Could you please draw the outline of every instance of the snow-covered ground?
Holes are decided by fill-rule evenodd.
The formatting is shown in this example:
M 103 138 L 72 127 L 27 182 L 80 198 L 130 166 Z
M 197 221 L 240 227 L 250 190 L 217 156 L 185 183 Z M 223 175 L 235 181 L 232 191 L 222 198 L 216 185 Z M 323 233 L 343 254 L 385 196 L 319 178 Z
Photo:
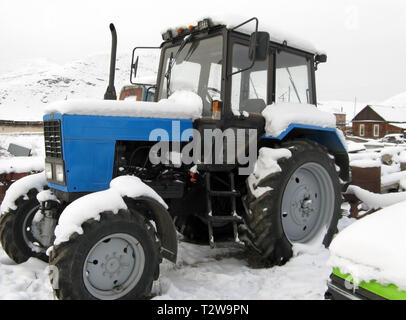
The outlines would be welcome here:
M 331 272 L 331 268 L 326 263 L 329 257 L 329 250 L 322 247 L 309 250 L 297 249 L 295 255 L 286 265 L 279 267 L 258 269 L 250 266 L 247 253 L 236 249 L 211 249 L 207 246 L 200 246 L 180 241 L 178 260 L 176 265 L 166 261 L 161 265 L 161 275 L 158 281 L 154 283 L 153 292 L 155 299 L 323 299 L 326 288 L 326 282 Z M 47 274 L 47 264 L 34 258 L 20 265 L 15 265 L 0 247 L 0 299 L 53 299 L 52 291 Z M 43 135 L 0 134 L 0 146 L 7 148 L 9 143 L 19 143 L 33 150 L 34 155 L 43 157 Z M 340 230 L 355 220 L 344 217 L 340 222 Z M 0 160 L 10 155 L 3 155 Z
M 153 291 L 154 299 L 259 299 L 323 299 L 326 288 L 326 282 L 331 272 L 331 268 L 326 265 L 329 255 L 329 250 L 323 247 L 310 250 L 299 249 L 296 254 L 286 265 L 279 267 L 257 269 L 248 265 L 247 253 L 237 249 L 211 249 L 207 246 L 200 246 L 180 241 L 179 246 L 178 261 L 176 265 L 166 261 L 161 265 L 160 279 L 154 283 Z M 7 257 L 4 251 L 0 247 L 0 300 L 7 299 L 53 299 L 52 289 L 49 283 L 47 264 L 35 258 L 31 258 L 25 263 L 17 265 Z M 355 220 L 344 217 L 340 222 L 340 230 Z

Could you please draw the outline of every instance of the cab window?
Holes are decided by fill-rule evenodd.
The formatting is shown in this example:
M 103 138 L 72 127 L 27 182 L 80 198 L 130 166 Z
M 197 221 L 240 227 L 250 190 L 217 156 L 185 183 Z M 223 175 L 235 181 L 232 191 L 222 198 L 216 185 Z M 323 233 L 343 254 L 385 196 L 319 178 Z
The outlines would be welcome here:
M 310 86 L 310 59 L 284 51 L 279 51 L 276 55 L 276 64 L 275 99 L 277 103 L 311 103 Z

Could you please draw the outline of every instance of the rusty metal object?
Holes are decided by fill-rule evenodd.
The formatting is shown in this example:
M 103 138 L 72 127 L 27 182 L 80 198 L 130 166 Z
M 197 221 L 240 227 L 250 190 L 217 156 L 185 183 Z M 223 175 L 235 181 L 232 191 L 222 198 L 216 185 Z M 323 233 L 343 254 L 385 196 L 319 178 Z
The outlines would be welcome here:
M 143 90 L 141 87 L 133 86 L 124 86 L 121 91 L 120 94 L 119 100 L 126 100 L 124 99 L 131 96 L 135 96 L 137 97 L 137 101 L 142 101 L 143 95 Z
M 7 190 L 13 182 L 26 176 L 31 174 L 31 172 L 25 172 L 23 173 L 12 173 L 0 174 L 0 203 L 3 201 L 5 194 Z
M 371 192 L 381 194 L 381 167 L 372 167 L 364 168 L 353 166 L 351 167 L 352 179 L 352 184 L 360 187 L 363 189 Z M 359 206 L 362 202 L 354 195 L 350 194 L 344 194 L 344 198 L 350 205 L 350 216 L 354 218 L 358 219 L 364 216 L 359 217 Z
M 359 212 L 359 208 L 358 207 L 361 202 L 355 195 L 351 194 L 343 194 L 344 200 L 348 202 L 350 205 L 350 217 L 352 217 L 358 219 Z
M 351 168 L 352 176 L 352 184 L 360 187 L 365 190 L 375 193 L 381 193 L 381 167 L 372 167 L 364 168 L 352 166 Z

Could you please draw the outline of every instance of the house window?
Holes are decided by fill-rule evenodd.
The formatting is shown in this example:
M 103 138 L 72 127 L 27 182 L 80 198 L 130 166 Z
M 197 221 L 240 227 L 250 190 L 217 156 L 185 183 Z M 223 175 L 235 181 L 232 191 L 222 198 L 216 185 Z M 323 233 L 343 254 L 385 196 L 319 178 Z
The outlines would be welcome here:
M 379 124 L 374 124 L 374 137 L 379 137 Z
M 365 126 L 364 124 L 360 124 L 359 131 L 360 136 L 364 136 L 365 134 Z

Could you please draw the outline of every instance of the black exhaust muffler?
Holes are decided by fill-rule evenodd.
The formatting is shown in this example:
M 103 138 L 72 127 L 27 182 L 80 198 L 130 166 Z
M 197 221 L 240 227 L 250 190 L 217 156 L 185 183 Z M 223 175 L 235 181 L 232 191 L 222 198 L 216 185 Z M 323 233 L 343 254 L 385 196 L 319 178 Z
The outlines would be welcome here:
M 113 23 L 111 23 L 109 27 L 112 35 L 112 43 L 111 52 L 110 69 L 109 80 L 109 84 L 106 91 L 104 96 L 104 100 L 115 100 L 117 99 L 116 92 L 114 85 L 115 73 L 116 57 L 117 45 L 117 37 L 116 30 Z

